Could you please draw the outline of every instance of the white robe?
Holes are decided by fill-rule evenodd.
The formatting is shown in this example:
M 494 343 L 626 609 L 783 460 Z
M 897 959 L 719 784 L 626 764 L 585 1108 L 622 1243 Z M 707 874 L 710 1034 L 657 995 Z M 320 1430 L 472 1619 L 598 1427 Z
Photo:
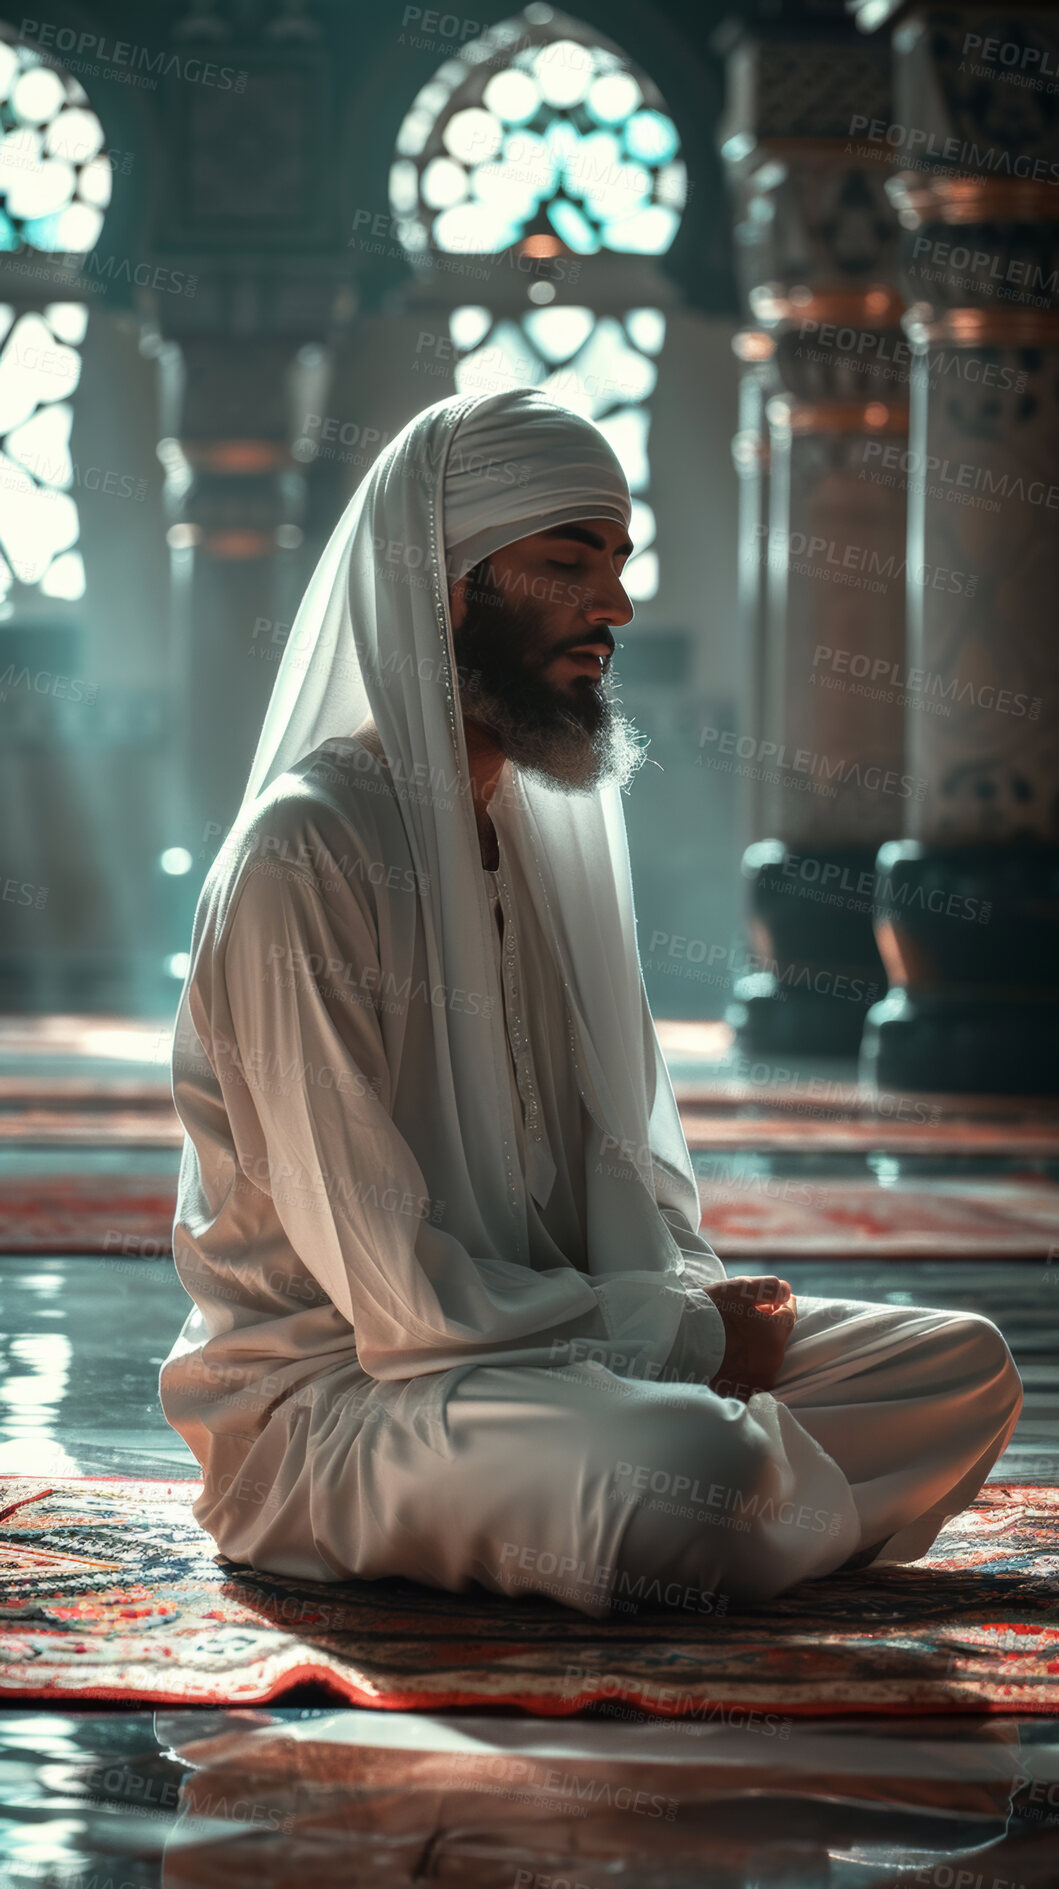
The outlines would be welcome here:
M 195 933 L 189 995 L 195 1036 L 174 1045 L 174 1099 L 186 1132 L 174 1233 L 174 1263 L 195 1304 L 159 1375 L 162 1410 L 204 1469 L 195 1515 L 231 1560 L 320 1580 L 400 1574 L 449 1587 L 549 1592 L 588 1613 L 605 1612 L 616 1582 L 663 1578 L 753 1601 L 840 1566 L 859 1549 L 923 1553 L 945 1516 L 968 1502 L 1011 1433 L 1020 1391 L 1007 1348 L 991 1322 L 932 1311 L 803 1300 L 779 1385 L 744 1405 L 707 1390 L 725 1345 L 716 1308 L 700 1330 L 694 1384 L 663 1381 L 680 1327 L 683 1288 L 634 1272 L 592 1280 L 582 1268 L 594 1177 L 608 1156 L 581 1096 L 576 1037 L 530 896 L 503 844 L 502 801 L 497 802 L 504 943 L 496 934 L 521 1161 L 528 1188 L 529 1264 L 475 1255 L 444 1230 L 452 1175 L 435 1099 L 420 1079 L 436 1002 L 482 1003 L 483 994 L 432 986 L 416 921 L 416 886 L 385 765 L 369 757 L 352 791 L 327 767 L 329 744 L 290 774 L 216 861 Z M 672 1209 L 661 1209 L 697 1284 L 725 1277 L 709 1244 Z

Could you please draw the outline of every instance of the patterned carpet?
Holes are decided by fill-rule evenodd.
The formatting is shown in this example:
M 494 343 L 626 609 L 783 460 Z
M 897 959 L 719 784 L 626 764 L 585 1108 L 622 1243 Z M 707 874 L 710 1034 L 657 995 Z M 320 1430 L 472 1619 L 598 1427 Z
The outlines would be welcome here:
M 277 1699 L 304 1680 L 323 1684 L 340 1703 L 394 1710 L 503 1706 L 562 1716 L 604 1705 L 625 1715 L 739 1722 L 734 1715 L 891 1714 L 910 1711 L 1041 1714 L 1059 1710 L 1059 1489 L 991 1483 L 972 1508 L 946 1526 L 930 1555 L 912 1566 L 854 1572 L 796 1588 L 763 1611 L 694 1618 L 651 1606 L 601 1624 L 537 1596 L 510 1602 L 479 1592 L 456 1596 L 402 1581 L 321 1585 L 266 1575 L 225 1562 L 190 1513 L 198 1482 L 33 1478 L 0 1482 L 0 1704 L 23 1700 L 247 1706 Z
M 802 1257 L 872 1258 L 1044 1259 L 1059 1247 L 1059 1099 L 978 1096 L 876 1095 L 836 1063 L 817 1074 L 760 1066 L 736 1054 L 727 1025 L 660 1019 L 658 1026 L 699 1182 L 703 1227 L 723 1260 L 785 1266 Z M 0 1254 L 168 1254 L 183 1133 L 174 1109 L 169 1074 L 171 1023 L 121 1017 L 0 1017 Z
M 1059 1242 L 1059 1184 L 1031 1173 L 992 1178 L 906 1177 L 888 1188 L 863 1178 L 778 1175 L 749 1164 L 738 1172 L 729 1162 L 722 1176 L 699 1172 L 702 1229 L 725 1262 L 751 1258 L 776 1263 L 803 1256 L 893 1259 L 918 1256 L 1005 1259 L 1047 1258 Z M 129 1254 L 152 1258 L 171 1252 L 178 1156 L 145 1151 L 138 1173 L 109 1161 L 101 1172 L 69 1172 L 78 1162 L 56 1154 L 55 1170 L 32 1173 L 0 1171 L 0 1254 Z

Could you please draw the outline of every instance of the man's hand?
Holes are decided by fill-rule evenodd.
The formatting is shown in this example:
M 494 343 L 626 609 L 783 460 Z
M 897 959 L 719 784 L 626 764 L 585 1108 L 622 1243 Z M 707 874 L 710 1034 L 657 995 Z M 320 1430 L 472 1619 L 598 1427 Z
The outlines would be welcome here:
M 727 1341 L 723 1361 L 709 1387 L 722 1396 L 733 1397 L 745 1402 L 755 1391 L 772 1389 L 779 1375 L 788 1341 L 795 1325 L 796 1301 L 787 1282 L 773 1276 L 737 1276 L 702 1288 L 722 1315 Z

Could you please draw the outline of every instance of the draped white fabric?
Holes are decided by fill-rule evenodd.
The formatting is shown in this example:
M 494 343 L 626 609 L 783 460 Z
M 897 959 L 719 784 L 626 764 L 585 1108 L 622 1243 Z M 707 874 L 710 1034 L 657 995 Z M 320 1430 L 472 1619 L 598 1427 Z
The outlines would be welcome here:
M 420 884 L 431 976 L 449 986 L 481 993 L 492 990 L 491 918 L 470 794 L 465 739 L 455 683 L 447 574 L 521 536 L 573 518 L 608 517 L 628 525 L 632 505 L 619 463 L 597 427 L 530 389 L 476 398 L 450 397 L 410 421 L 375 463 L 340 519 L 306 591 L 282 660 L 244 798 L 243 814 L 266 786 L 327 739 L 350 734 L 370 714 L 380 735 Z M 681 1256 L 659 1206 L 698 1229 L 698 1191 L 670 1080 L 648 1005 L 638 955 L 632 885 L 621 791 L 611 782 L 589 796 L 554 791 L 511 768 L 510 805 L 493 807 L 528 882 L 537 888 L 575 1018 L 591 1113 L 613 1143 L 609 1174 L 596 1192 L 591 1274 L 639 1272 L 682 1277 Z M 438 1106 L 454 1110 L 483 1219 L 498 1250 L 522 1260 L 527 1251 L 524 1182 L 515 1159 L 503 1028 L 496 1022 L 440 1005 L 436 1012 L 437 1062 L 452 1075 L 438 1089 Z M 702 1277 L 724 1278 L 724 1268 L 706 1247 Z M 468 550 L 450 556 L 445 531 Z
M 620 1551 L 757 1596 L 829 1570 L 890 1534 L 916 1555 L 985 1475 L 1015 1421 L 1018 1377 L 996 1327 L 940 1313 L 815 1303 L 791 1342 L 781 1383 L 744 1406 L 707 1390 L 725 1349 L 721 1315 L 699 1288 L 725 1272 L 698 1230 L 699 1202 L 689 1153 L 642 982 L 621 790 L 565 795 L 505 765 L 492 803 L 512 974 L 503 983 L 488 873 L 483 872 L 455 674 L 447 574 L 524 535 L 575 518 L 629 518 L 629 492 L 599 430 L 533 393 L 442 400 L 412 421 L 380 457 L 348 505 L 313 575 L 284 653 L 241 810 L 201 892 L 174 1038 L 174 1099 L 186 1132 L 174 1229 L 174 1262 L 195 1304 L 159 1375 L 162 1409 L 204 1467 L 194 1514 L 226 1554 L 275 1571 L 323 1579 L 390 1574 L 509 1587 L 519 1541 L 610 1566 Z M 550 1041 L 565 1010 L 562 1077 L 551 1096 L 578 1132 L 551 1131 L 569 1162 L 571 1213 L 584 1209 L 584 1254 L 562 1253 L 533 1203 L 548 1213 L 548 1154 L 516 1120 L 533 1038 L 521 1008 L 535 996 Z M 716 1531 L 608 1500 L 612 1478 L 635 1465 L 725 1483 L 758 1515 L 780 1498 L 796 1519 L 752 1531 L 706 1561 Z M 798 1521 L 799 1502 L 836 1523 L 819 1536 Z M 382 756 L 353 734 L 371 716 Z M 693 1388 L 648 1382 L 675 1369 Z
M 632 502 L 622 467 L 600 430 L 533 390 L 519 389 L 500 396 L 482 398 L 460 422 L 447 460 L 444 487 L 444 533 L 449 581 L 454 583 L 483 558 L 523 536 L 554 526 L 591 517 L 613 520 L 629 528 Z

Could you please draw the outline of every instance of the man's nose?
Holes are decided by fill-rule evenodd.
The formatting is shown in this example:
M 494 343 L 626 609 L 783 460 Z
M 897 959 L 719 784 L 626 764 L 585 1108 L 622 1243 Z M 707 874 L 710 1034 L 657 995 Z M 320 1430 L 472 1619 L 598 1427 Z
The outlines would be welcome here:
M 617 575 L 597 588 L 592 586 L 586 591 L 583 613 L 587 621 L 594 626 L 602 624 L 623 627 L 633 619 L 634 609 Z

